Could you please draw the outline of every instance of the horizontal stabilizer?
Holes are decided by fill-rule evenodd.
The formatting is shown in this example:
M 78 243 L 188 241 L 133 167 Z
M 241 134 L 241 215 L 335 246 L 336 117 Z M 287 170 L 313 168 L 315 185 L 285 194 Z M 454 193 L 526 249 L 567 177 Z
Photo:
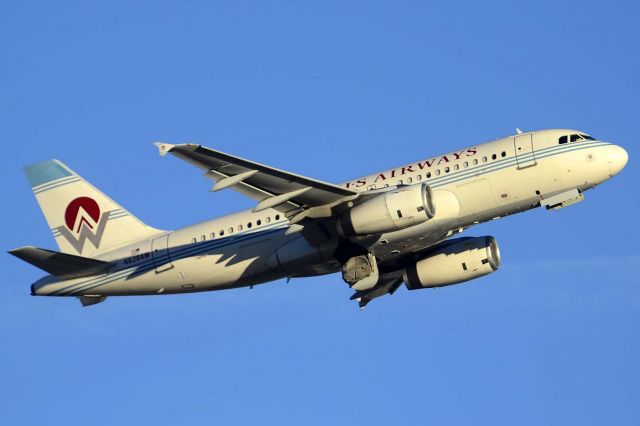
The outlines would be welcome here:
M 49 250 L 38 248 L 31 246 L 26 246 L 9 251 L 9 253 L 41 269 L 58 278 L 64 279 L 94 275 L 102 273 L 114 265 L 113 263 Z

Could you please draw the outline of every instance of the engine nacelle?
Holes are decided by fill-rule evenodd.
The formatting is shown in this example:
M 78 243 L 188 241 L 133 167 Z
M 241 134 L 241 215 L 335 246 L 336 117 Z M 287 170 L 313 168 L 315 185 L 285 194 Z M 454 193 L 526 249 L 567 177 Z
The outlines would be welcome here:
M 492 236 L 487 237 L 465 238 L 450 241 L 425 258 L 406 268 L 403 272 L 403 280 L 409 290 L 444 286 L 456 284 L 487 275 L 497 270 L 500 264 L 500 254 L 498 244 Z
M 371 199 L 353 207 L 338 220 L 338 228 L 340 233 L 347 237 L 351 236 L 390 232 L 402 229 L 422 223 L 434 217 L 435 213 L 435 204 L 433 194 L 430 187 L 425 182 L 424 184 L 398 188 L 381 194 Z

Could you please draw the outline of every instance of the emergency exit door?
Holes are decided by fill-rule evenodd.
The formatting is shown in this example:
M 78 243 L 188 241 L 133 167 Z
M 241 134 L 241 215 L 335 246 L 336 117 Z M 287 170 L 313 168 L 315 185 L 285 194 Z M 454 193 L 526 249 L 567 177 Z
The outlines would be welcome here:
M 533 146 L 533 134 L 531 133 L 526 134 L 518 135 L 514 137 L 514 147 L 515 153 L 517 160 L 517 168 L 519 169 L 534 166 L 536 165 L 535 154 Z
M 155 238 L 152 241 L 152 257 L 154 264 L 156 273 L 160 273 L 173 268 L 170 258 L 169 254 L 168 243 L 169 234 L 168 233 Z

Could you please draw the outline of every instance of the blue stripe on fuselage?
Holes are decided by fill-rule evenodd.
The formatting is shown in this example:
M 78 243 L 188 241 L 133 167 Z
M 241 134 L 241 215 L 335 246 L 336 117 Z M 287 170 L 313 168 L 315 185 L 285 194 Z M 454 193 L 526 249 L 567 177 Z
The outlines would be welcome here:
M 601 146 L 610 145 L 609 143 L 597 141 L 590 141 L 582 143 L 576 143 L 560 146 L 554 146 L 535 151 L 518 157 L 514 155 L 508 158 L 472 168 L 429 180 L 430 185 L 435 188 L 454 183 L 470 178 L 504 169 L 512 166 L 532 155 L 537 160 L 578 150 Z M 221 239 L 212 240 L 169 250 L 169 256 L 170 262 L 205 252 L 211 249 L 230 245 L 239 242 L 259 237 L 286 227 L 283 222 L 273 224 L 258 231 L 250 231 Z M 51 295 L 71 295 L 80 291 L 86 291 L 112 282 L 128 276 L 140 275 L 156 268 L 152 258 L 132 267 L 121 270 L 111 275 L 96 277 L 81 283 L 74 284 L 55 291 Z
M 226 246 L 263 236 L 286 228 L 283 221 L 282 221 L 255 231 L 250 231 L 220 239 L 212 240 L 198 243 L 176 249 L 169 250 L 169 262 L 175 261 L 198 254 L 203 253 L 209 250 Z M 69 295 L 79 291 L 86 291 L 112 282 L 127 277 L 140 275 L 154 269 L 159 265 L 155 265 L 153 259 L 149 259 L 135 266 L 118 271 L 113 274 L 93 278 L 83 282 L 73 284 L 55 291 L 51 295 Z

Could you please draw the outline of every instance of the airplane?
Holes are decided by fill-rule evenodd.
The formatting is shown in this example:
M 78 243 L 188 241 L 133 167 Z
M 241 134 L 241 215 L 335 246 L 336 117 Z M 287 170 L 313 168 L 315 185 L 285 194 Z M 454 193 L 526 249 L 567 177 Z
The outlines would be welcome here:
M 494 237 L 453 237 L 474 225 L 540 207 L 553 211 L 582 201 L 586 192 L 619 173 L 629 160 L 625 149 L 576 130 L 557 129 L 523 132 L 516 128 L 516 134 L 368 175 L 338 185 L 299 175 L 198 145 L 155 143 L 161 156 L 170 154 L 198 168 L 213 182 L 212 192 L 230 188 L 256 201 L 254 208 L 168 232 L 148 226 L 56 159 L 25 166 L 25 173 L 60 251 L 25 246 L 8 252 L 48 273 L 30 286 L 33 296 L 76 296 L 84 307 L 103 302 L 108 296 L 161 295 L 248 287 L 276 280 L 341 273 L 344 281 L 355 291 L 352 297 L 362 309 L 374 298 L 393 293 L 403 284 L 410 290 L 448 286 L 483 277 L 496 271 L 501 264 L 499 245 Z

